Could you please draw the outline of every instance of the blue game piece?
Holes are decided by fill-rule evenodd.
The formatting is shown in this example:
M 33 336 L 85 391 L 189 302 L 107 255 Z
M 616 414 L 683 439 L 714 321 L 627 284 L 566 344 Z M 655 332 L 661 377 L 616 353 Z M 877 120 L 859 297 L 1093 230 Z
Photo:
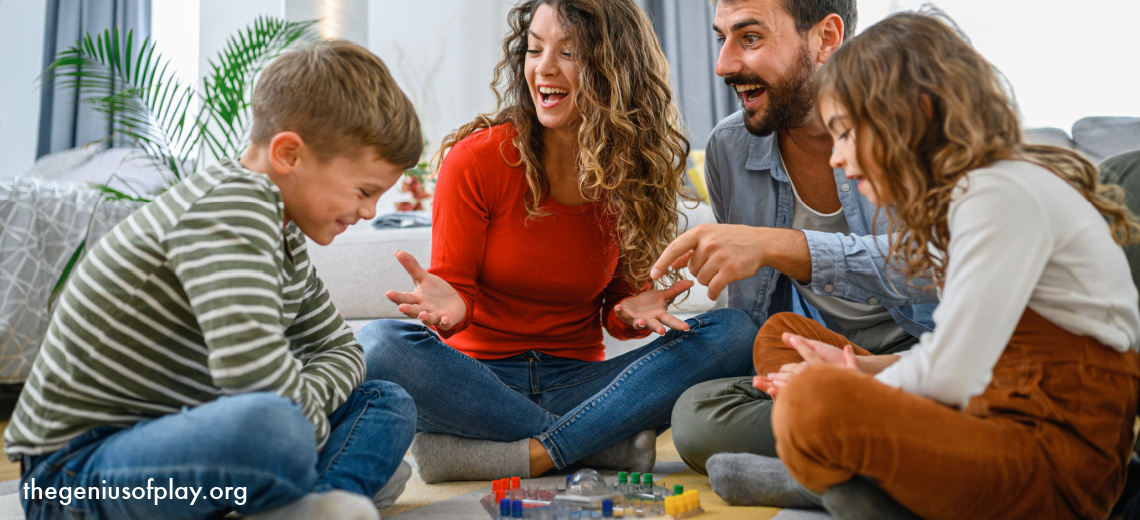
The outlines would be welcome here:
M 503 517 L 511 517 L 511 501 L 505 498 L 500 500 L 500 515 Z
M 511 502 L 512 514 L 512 518 L 522 518 L 522 514 L 523 506 L 521 500 L 515 500 Z
M 613 500 L 603 500 L 602 505 L 602 517 L 607 518 L 613 517 Z

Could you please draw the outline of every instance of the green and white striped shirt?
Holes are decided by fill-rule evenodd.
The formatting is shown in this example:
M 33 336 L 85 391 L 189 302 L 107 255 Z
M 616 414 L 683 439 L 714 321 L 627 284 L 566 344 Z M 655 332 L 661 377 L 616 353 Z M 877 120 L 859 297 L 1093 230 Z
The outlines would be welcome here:
M 209 402 L 221 396 L 254 392 L 273 392 L 297 402 L 314 425 L 319 447 L 329 435 L 328 417 L 364 379 L 363 351 L 330 300 L 308 257 L 305 239 L 296 224 L 284 225 L 284 207 L 279 189 L 267 176 L 251 172 L 235 162 L 228 161 L 190 176 L 119 224 L 92 249 L 73 274 L 59 301 L 48 332 L 3 438 L 9 458 L 53 452 L 91 428 L 104 425 L 125 426 Z

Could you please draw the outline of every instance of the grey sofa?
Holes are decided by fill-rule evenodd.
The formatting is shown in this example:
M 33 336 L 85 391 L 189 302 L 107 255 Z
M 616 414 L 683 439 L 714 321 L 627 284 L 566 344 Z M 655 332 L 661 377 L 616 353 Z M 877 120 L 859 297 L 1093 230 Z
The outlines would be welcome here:
M 1077 121 L 1073 126 L 1070 134 L 1058 128 L 1033 128 L 1025 130 L 1025 138 L 1027 142 L 1056 145 L 1074 149 L 1080 151 L 1095 163 L 1117 154 L 1133 150 L 1140 149 L 1140 117 L 1087 117 Z

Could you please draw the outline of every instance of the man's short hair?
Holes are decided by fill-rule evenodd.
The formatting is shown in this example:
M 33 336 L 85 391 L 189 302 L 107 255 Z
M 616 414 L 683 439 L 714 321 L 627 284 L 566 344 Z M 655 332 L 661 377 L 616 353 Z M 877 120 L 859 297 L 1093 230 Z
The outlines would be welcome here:
M 321 162 L 341 156 L 355 157 L 365 149 L 372 149 L 384 160 L 396 166 L 410 167 L 418 162 L 424 144 L 420 124 L 411 102 L 398 86 L 381 60 L 365 48 L 347 41 L 330 40 L 320 42 L 308 48 L 284 54 L 267 67 L 258 80 L 252 99 L 253 122 L 250 141 L 255 145 L 266 145 L 276 134 L 287 131 L 297 132 Z
M 844 40 L 854 35 L 857 22 L 857 15 L 856 0 L 783 0 L 784 6 L 794 19 L 797 31 L 801 33 L 805 33 L 830 14 L 837 14 L 843 20 Z
M 792 16 L 795 21 L 797 32 L 804 34 L 831 13 L 839 15 L 843 22 L 844 28 L 844 40 L 854 35 L 858 17 L 857 15 L 856 0 L 783 0 L 784 7 Z M 738 0 L 710 0 L 710 4 L 720 1 L 731 3 Z

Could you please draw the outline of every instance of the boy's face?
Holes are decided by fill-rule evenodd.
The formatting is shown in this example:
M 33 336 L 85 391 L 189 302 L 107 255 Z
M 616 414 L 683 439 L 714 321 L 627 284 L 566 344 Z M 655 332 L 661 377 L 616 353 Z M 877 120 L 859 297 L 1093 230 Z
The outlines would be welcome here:
M 278 186 L 282 193 L 284 203 L 286 223 L 293 220 L 305 235 L 320 245 L 328 245 L 336 236 L 361 219 L 370 219 L 375 216 L 377 203 L 380 196 L 398 181 L 405 170 L 384 160 L 374 150 L 365 150 L 355 156 L 340 156 L 323 163 L 315 160 L 315 156 L 303 152 L 292 170 Z

